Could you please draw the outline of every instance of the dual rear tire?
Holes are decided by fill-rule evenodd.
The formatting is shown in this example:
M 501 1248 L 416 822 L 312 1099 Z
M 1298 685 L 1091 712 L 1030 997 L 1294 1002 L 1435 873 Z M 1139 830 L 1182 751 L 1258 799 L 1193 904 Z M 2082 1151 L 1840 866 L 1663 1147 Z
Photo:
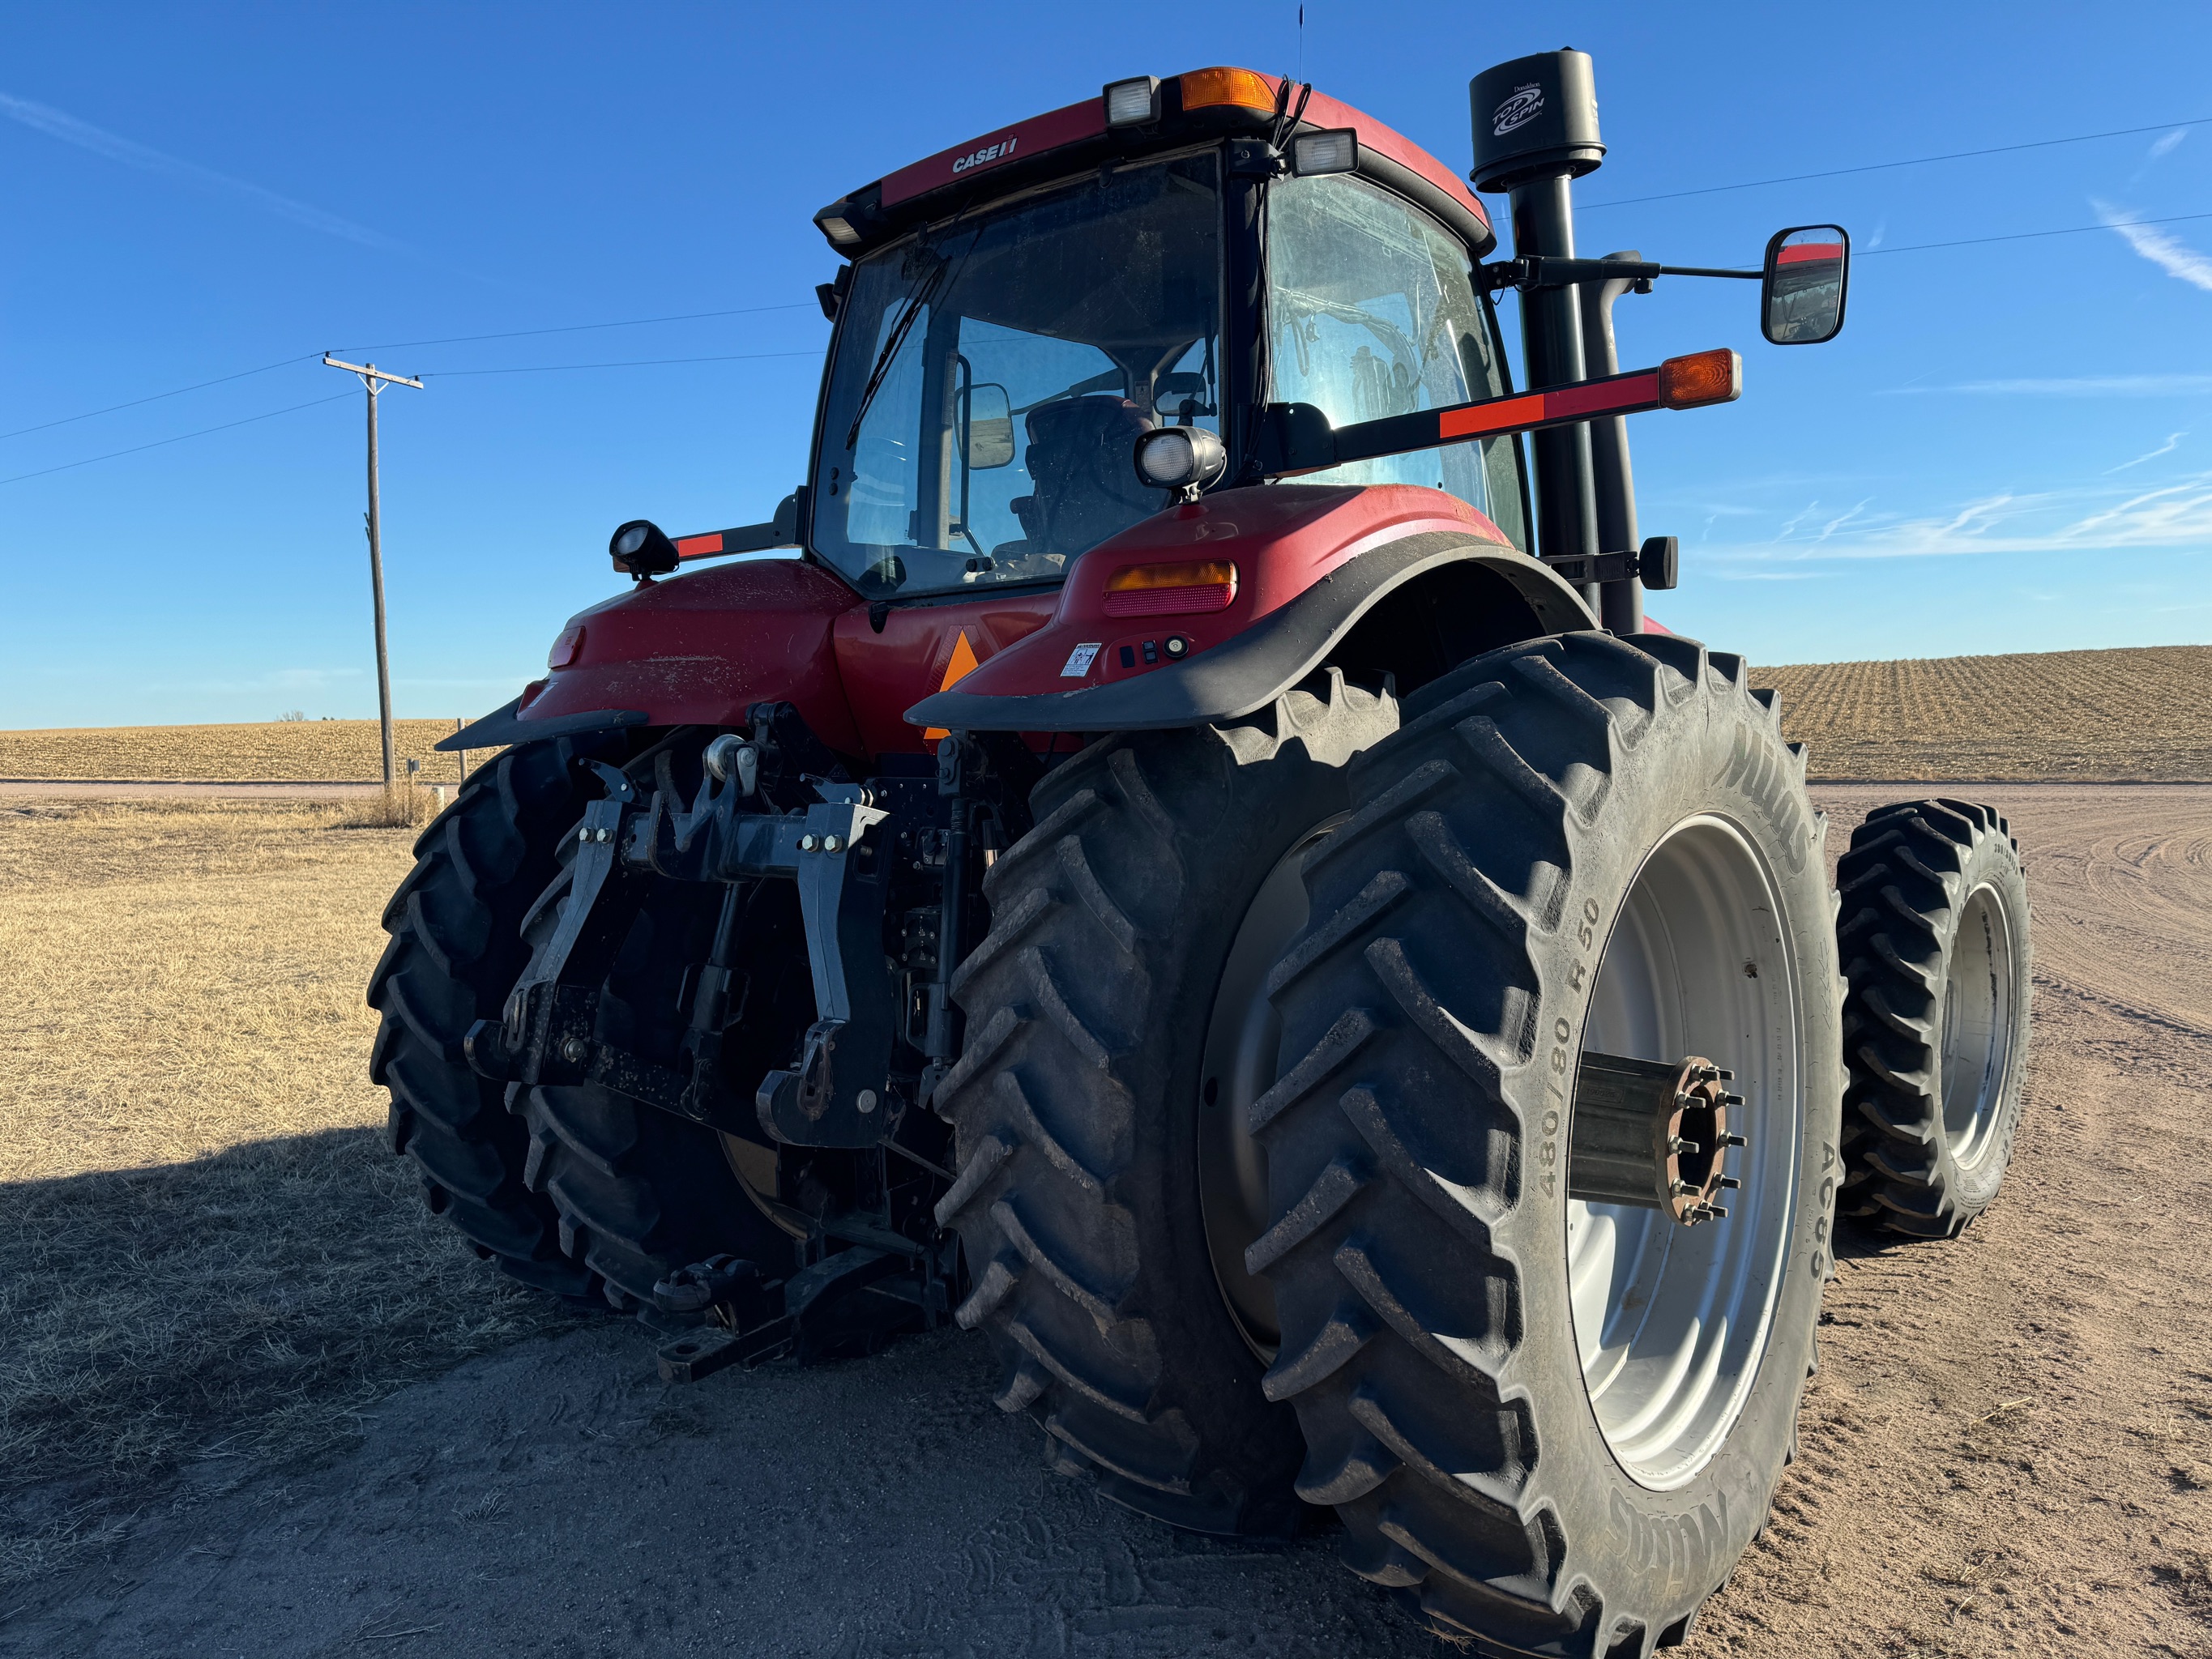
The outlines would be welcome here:
M 1760 1524 L 1790 1447 L 1830 1253 L 1843 1079 L 1832 902 L 1802 769 L 1736 660 L 1670 637 L 1577 634 L 1489 653 L 1407 702 L 1317 680 L 1256 720 L 1204 732 L 1109 738 L 1046 780 L 1036 830 L 993 872 L 994 928 L 961 978 L 969 1049 L 950 1087 L 963 1174 L 940 1214 L 961 1228 L 977 1286 L 961 1318 L 991 1333 L 1006 1365 L 1000 1403 L 1039 1417 L 1063 1462 L 1149 1514 L 1212 1530 L 1283 1530 L 1303 1504 L 1335 1506 L 1354 1570 L 1413 1594 L 1439 1626 L 1514 1653 L 1639 1653 L 1680 1634 Z M 1696 1230 L 1570 1194 L 1571 1101 L 1583 1048 L 1671 1060 L 1699 1051 L 1735 1069 L 1752 1120 L 1732 1215 Z

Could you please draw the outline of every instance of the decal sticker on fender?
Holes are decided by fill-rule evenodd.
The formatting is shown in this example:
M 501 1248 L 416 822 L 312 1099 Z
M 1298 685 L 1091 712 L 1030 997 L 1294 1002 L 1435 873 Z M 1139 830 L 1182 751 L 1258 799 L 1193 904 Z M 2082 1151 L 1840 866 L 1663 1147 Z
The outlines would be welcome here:
M 1081 678 L 1086 674 L 1103 646 L 1103 642 L 1079 643 L 1073 650 L 1060 673 L 1060 678 Z

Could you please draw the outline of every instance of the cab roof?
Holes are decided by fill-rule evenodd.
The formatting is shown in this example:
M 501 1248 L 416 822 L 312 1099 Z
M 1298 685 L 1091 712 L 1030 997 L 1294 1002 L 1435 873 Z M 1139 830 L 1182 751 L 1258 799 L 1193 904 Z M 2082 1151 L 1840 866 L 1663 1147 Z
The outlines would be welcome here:
M 1109 161 L 1221 137 L 1278 141 L 1286 152 L 1298 133 L 1348 128 L 1358 138 L 1354 170 L 1407 197 L 1453 224 L 1480 258 L 1495 246 L 1497 239 L 1486 210 L 1458 174 L 1425 150 L 1375 118 L 1309 87 L 1243 69 L 1214 66 L 1151 83 L 1150 107 L 1138 101 L 1147 77 L 1111 84 L 1102 94 L 1002 127 L 899 169 L 822 209 L 815 221 L 839 253 L 855 258 L 919 223 L 939 218 L 972 204 Z M 1134 108 L 1147 118 L 1109 120 L 1109 102 L 1118 95 L 1116 114 Z

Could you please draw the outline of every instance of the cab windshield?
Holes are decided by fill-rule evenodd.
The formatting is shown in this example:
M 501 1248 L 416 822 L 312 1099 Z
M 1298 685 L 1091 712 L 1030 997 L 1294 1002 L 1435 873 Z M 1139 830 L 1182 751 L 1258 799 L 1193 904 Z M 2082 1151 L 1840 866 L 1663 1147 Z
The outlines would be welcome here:
M 813 500 L 813 550 L 871 596 L 955 592 L 992 584 L 1058 580 L 1076 556 L 1169 504 L 1169 493 L 1141 486 L 1132 463 L 1134 437 L 1156 424 L 1198 424 L 1218 431 L 1222 234 L 1218 155 L 1210 150 L 1114 170 L 943 223 L 857 264 L 846 300 L 823 416 Z

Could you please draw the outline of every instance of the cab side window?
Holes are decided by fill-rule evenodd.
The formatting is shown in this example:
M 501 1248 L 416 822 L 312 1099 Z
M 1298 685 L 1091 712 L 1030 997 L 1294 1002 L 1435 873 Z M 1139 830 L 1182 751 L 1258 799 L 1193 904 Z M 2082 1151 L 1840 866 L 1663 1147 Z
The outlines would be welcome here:
M 1504 395 L 1488 316 L 1464 245 L 1412 205 L 1351 174 L 1279 179 L 1270 189 L 1267 209 L 1267 317 L 1273 400 L 1317 405 L 1337 426 Z M 1300 477 L 1302 483 L 1420 484 L 1445 489 L 1483 512 L 1519 546 L 1528 545 L 1515 451 L 1508 437 L 1349 464 Z

